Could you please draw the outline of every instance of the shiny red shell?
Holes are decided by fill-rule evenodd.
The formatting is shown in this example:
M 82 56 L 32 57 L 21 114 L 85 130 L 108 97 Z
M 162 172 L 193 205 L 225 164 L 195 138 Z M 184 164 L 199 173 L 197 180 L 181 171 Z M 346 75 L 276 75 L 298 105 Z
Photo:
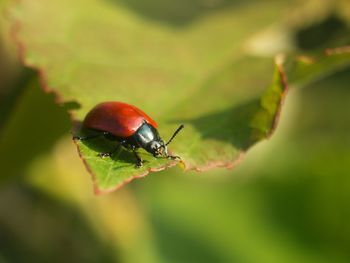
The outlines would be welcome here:
M 133 106 L 126 103 L 113 101 L 111 102 L 104 102 L 97 105 L 88 113 L 83 122 L 83 127 L 108 132 L 118 137 L 128 137 L 134 134 L 137 129 L 145 122 L 151 125 L 155 128 L 157 128 L 157 123 L 141 110 Z

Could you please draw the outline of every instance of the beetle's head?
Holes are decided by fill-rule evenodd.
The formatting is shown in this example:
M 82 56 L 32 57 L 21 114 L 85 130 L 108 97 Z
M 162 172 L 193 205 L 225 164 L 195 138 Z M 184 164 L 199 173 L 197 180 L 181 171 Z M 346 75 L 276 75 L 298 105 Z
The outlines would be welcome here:
M 185 125 L 180 125 L 176 131 L 174 133 L 167 143 L 163 143 L 165 142 L 163 140 L 159 138 L 150 142 L 149 144 L 148 151 L 152 153 L 154 157 L 166 157 L 164 158 L 171 157 L 170 155 L 169 157 L 167 146 L 173 139 L 184 126 Z
M 155 140 L 149 143 L 149 152 L 153 154 L 153 156 L 158 157 L 167 157 L 168 155 L 167 145 L 165 144 L 163 140 L 159 139 L 161 140 Z

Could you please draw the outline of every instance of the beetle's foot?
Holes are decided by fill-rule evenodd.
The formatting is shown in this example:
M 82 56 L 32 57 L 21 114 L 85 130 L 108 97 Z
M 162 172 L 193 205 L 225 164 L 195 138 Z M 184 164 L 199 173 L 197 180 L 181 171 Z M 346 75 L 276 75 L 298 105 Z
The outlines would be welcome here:
M 111 157 L 112 154 L 108 152 L 104 153 L 99 153 L 98 156 L 102 158 L 109 157 Z
M 139 163 L 138 161 L 135 165 L 135 168 L 141 168 L 143 166 L 143 162 L 141 160 Z

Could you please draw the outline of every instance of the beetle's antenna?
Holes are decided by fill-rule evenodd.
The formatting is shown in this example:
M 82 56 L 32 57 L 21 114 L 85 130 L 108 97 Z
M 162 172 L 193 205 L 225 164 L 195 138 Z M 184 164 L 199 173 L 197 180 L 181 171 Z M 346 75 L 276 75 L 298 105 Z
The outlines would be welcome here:
M 172 136 L 165 145 L 167 146 L 174 138 L 184 127 L 184 126 L 182 123 L 177 129 Z

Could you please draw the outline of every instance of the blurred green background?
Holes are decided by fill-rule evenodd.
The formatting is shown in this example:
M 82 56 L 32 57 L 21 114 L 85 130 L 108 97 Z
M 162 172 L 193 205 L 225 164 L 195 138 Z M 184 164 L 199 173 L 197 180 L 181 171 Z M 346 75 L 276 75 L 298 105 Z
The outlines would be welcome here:
M 0 176 L 7 179 L 0 180 L 0 262 L 228 262 L 269 262 L 350 262 L 350 86 L 350 67 L 343 68 L 303 87 L 292 87 L 283 109 L 280 124 L 272 138 L 259 144 L 249 151 L 240 165 L 232 170 L 215 170 L 205 173 L 184 172 L 178 168 L 152 174 L 144 179 L 134 181 L 116 192 L 106 195 L 94 196 L 90 178 L 77 154 L 69 131 L 71 124 L 65 108 L 55 105 L 53 94 L 46 94 L 41 90 L 36 72 L 22 67 L 17 58 L 16 50 L 10 36 L 10 26 L 5 13 L 0 19 Z M 290 39 L 290 46 L 302 51 L 313 52 L 330 46 L 349 44 L 349 20 L 331 10 L 326 12 L 315 9 L 315 21 L 300 24 Z M 165 20 L 179 27 L 185 26 L 204 12 L 215 12 L 221 8 L 235 8 L 231 1 L 221 1 L 217 8 L 196 8 L 196 2 L 179 1 L 175 4 L 169 0 L 157 6 L 158 1 L 134 1 L 121 1 L 128 8 L 161 22 L 175 8 L 181 10 L 176 14 L 184 14 Z M 9 1 L 2 1 L 0 7 L 4 11 Z M 208 6 L 213 5 L 214 1 L 207 1 Z

